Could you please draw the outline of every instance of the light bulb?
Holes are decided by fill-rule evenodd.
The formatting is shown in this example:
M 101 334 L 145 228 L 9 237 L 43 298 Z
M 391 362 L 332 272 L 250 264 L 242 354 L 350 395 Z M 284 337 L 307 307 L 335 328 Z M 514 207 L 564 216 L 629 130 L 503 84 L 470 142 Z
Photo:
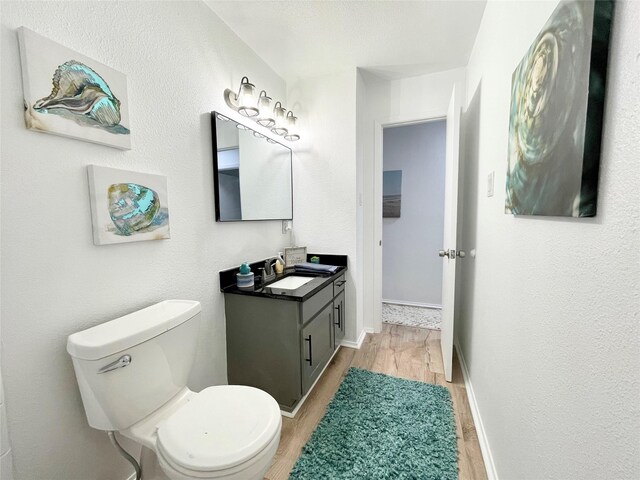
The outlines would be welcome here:
M 248 77 L 243 77 L 237 97 L 238 107 L 238 112 L 243 115 L 249 117 L 255 117 L 259 112 L 256 106 L 257 102 L 255 95 L 255 86 L 249 82 Z
M 286 108 L 282 107 L 281 102 L 277 102 L 274 107 L 273 111 L 275 119 L 275 123 L 271 131 L 276 134 L 282 136 L 288 133 L 287 127 L 288 123 L 286 117 Z

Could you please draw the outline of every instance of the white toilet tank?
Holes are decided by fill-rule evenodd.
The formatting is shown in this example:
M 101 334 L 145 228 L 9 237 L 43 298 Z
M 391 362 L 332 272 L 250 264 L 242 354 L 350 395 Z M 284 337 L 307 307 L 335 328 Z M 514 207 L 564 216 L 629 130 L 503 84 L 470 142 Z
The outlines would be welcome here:
M 198 330 L 198 320 L 201 307 L 199 302 L 186 300 L 167 300 L 138 311 L 68 336 L 67 351 L 71 355 L 88 422 L 92 427 L 102 430 L 123 430 L 142 419 L 163 405 L 185 387 L 193 362 Z

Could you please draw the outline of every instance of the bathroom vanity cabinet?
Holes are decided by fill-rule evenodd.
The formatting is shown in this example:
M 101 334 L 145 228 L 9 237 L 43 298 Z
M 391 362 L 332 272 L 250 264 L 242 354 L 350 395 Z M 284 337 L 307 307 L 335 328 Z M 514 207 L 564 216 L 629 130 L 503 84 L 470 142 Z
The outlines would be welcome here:
M 330 277 L 314 279 L 317 285 L 312 292 L 297 296 L 292 292 L 285 296 L 264 288 L 262 293 L 244 294 L 225 292 L 227 356 L 227 370 L 229 384 L 250 385 L 266 391 L 276 399 L 283 411 L 292 412 L 323 371 L 344 337 L 345 325 L 345 276 L 344 271 Z

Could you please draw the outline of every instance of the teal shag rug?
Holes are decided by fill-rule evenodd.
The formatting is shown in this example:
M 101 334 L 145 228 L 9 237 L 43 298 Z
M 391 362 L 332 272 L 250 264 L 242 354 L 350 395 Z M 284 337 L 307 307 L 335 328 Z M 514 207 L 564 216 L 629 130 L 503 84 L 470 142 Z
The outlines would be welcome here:
M 427 479 L 449 480 L 458 478 L 456 429 L 450 393 L 445 387 L 393 377 L 351 367 L 321 421 L 302 451 L 301 455 L 290 474 L 290 479 L 308 480 L 333 479 Z

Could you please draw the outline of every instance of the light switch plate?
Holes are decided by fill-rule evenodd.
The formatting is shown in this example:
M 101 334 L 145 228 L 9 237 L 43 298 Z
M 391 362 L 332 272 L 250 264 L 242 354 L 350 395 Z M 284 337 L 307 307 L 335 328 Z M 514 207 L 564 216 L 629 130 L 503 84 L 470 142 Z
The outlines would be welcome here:
M 283 220 L 282 223 L 282 234 L 285 234 L 291 231 L 292 229 L 292 221 L 290 220 Z
M 487 182 L 487 197 L 492 197 L 494 194 L 494 185 L 495 171 L 493 171 L 488 175 Z

